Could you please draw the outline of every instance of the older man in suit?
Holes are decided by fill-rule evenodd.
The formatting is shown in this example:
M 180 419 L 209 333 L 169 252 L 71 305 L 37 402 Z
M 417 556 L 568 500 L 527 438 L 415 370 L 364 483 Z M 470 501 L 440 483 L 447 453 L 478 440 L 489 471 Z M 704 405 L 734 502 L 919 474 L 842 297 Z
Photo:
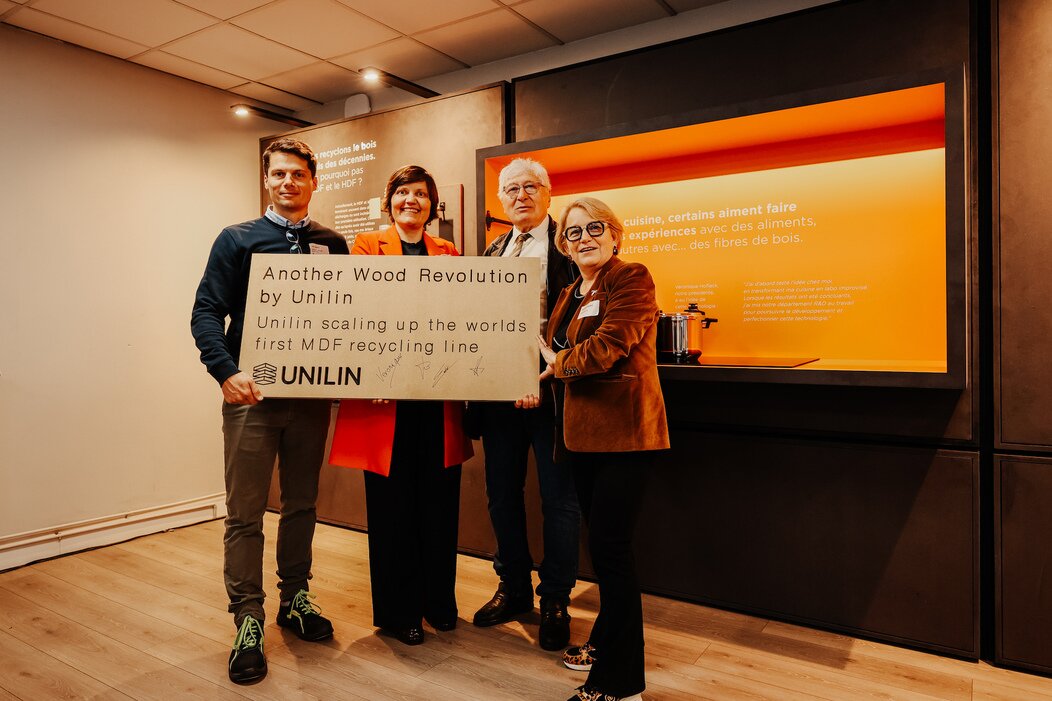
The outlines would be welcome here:
M 529 449 L 533 448 L 542 503 L 544 555 L 539 567 L 540 582 L 535 591 L 540 598 L 541 620 L 538 643 L 546 650 L 560 650 L 568 644 L 570 623 L 567 605 L 576 580 L 580 515 L 570 469 L 554 463 L 554 411 L 550 400 L 533 409 L 518 409 L 511 403 L 471 404 L 470 413 L 483 441 L 489 511 L 497 542 L 494 567 L 501 581 L 495 594 L 474 616 L 474 625 L 484 627 L 498 624 L 534 609 L 534 593 L 531 576 L 534 562 L 528 544 L 524 493 Z M 542 332 L 560 291 L 578 276 L 574 264 L 555 247 L 556 225 L 548 213 L 551 197 L 550 179 L 544 167 L 536 161 L 520 158 L 509 163 L 498 176 L 498 195 L 513 228 L 495 239 L 483 255 L 506 257 L 529 256 L 540 258 L 544 285 L 538 292 Z

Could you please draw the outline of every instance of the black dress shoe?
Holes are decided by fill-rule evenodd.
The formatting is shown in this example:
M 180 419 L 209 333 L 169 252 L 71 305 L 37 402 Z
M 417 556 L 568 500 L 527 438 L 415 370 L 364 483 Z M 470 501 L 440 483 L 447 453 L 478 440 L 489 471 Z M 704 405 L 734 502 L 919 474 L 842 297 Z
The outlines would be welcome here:
M 542 597 L 540 606 L 541 614 L 541 620 L 539 632 L 539 643 L 542 648 L 550 651 L 561 650 L 567 647 L 569 640 L 571 618 L 567 610 L 567 602 L 562 599 Z
M 433 627 L 436 631 L 445 632 L 451 631 L 455 629 L 458 621 L 455 617 L 451 619 L 439 617 L 433 617 L 425 616 L 426 622 Z
M 473 625 L 481 627 L 488 627 L 508 621 L 516 615 L 533 611 L 533 595 L 531 590 L 520 594 L 511 594 L 506 590 L 504 582 L 501 582 L 494 596 L 476 612 L 473 618 Z
M 382 631 L 394 637 L 404 644 L 412 646 L 424 643 L 424 632 L 420 627 L 398 628 L 383 627 Z

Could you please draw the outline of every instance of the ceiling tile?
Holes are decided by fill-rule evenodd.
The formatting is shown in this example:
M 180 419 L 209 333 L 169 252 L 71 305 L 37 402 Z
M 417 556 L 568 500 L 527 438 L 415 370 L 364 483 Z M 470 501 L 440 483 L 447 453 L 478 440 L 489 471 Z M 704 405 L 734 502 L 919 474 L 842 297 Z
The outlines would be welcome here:
M 403 4 L 386 0 L 339 0 L 340 2 L 405 34 L 410 34 L 426 29 L 432 28 L 492 10 L 500 6 L 493 0 L 444 0 L 440 2 L 417 2 L 408 7 Z
M 15 7 L 20 6 L 9 0 L 0 0 L 0 15 L 7 11 Z
M 571 3 L 564 0 L 528 0 L 513 6 L 515 11 L 565 42 L 569 42 L 658 19 L 669 17 L 668 13 L 652 0 L 577 0 Z
M 321 102 L 326 102 L 355 93 L 363 92 L 368 88 L 358 74 L 341 67 L 324 62 L 319 62 L 308 66 L 264 79 L 265 84 Z
M 122 58 L 126 58 L 146 51 L 148 47 L 55 17 L 28 8 L 24 8 L 5 18 L 5 22 L 19 27 L 74 44 Z
M 397 32 L 354 11 L 334 0 L 280 0 L 265 7 L 233 19 L 232 23 L 264 36 L 272 37 L 283 43 L 320 58 L 329 58 L 377 44 L 400 36 Z M 300 26 L 311 27 L 309 32 L 289 31 L 291 20 Z
M 223 24 L 213 27 L 172 43 L 163 48 L 166 52 L 237 75 L 241 75 L 253 80 L 280 73 L 315 62 L 315 58 L 233 26 Z
M 213 24 L 215 19 L 169 0 L 107 0 L 103 2 L 85 2 L 81 0 L 36 0 L 32 8 L 155 48 L 162 44 Z
M 255 83 L 248 83 L 230 89 L 231 92 L 249 97 L 292 110 L 299 110 L 316 107 L 317 103 L 268 86 Z
M 153 50 L 133 59 L 134 62 L 165 72 L 219 88 L 226 89 L 246 83 L 245 78 L 237 76 L 172 55 L 159 50 Z
M 670 6 L 678 12 L 684 12 L 716 4 L 725 0 L 666 0 Z
M 182 4 L 190 6 L 215 17 L 226 19 L 243 13 L 271 2 L 273 0 L 179 0 Z
M 553 40 L 506 9 L 489 13 L 416 35 L 416 39 L 468 64 L 473 66 L 512 56 L 526 53 L 555 45 Z
M 331 62 L 355 71 L 368 66 L 372 66 L 409 80 L 415 80 L 465 68 L 463 64 L 441 53 L 410 38 L 402 37 L 367 49 L 331 59 Z

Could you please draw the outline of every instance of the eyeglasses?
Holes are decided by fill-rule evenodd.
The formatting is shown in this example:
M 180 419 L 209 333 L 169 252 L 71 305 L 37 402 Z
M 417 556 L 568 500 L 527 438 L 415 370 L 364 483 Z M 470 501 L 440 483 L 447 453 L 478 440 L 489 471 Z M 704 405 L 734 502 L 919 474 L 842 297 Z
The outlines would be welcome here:
M 563 236 L 569 241 L 576 241 L 580 240 L 586 231 L 591 238 L 595 239 L 602 236 L 606 227 L 605 223 L 601 221 L 591 221 L 584 226 L 586 227 L 575 226 L 566 228 L 563 232 Z
M 293 230 L 285 230 L 285 236 L 287 240 L 291 245 L 290 248 L 290 252 L 294 254 L 298 254 L 302 252 L 299 240 L 299 236 L 297 232 Z
M 503 193 L 510 198 L 515 199 L 520 195 L 520 192 L 525 192 L 527 196 L 532 196 L 536 195 L 539 189 L 545 185 L 534 183 L 527 183 L 521 186 L 519 185 L 510 185 L 504 188 Z

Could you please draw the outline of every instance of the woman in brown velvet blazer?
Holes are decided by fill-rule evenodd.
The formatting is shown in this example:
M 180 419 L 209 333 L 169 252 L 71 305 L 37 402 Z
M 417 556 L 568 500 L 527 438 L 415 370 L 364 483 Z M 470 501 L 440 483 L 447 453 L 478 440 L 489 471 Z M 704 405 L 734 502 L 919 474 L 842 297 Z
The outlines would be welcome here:
M 589 526 L 589 549 L 599 583 L 601 607 L 588 641 L 564 652 L 564 664 L 571 669 L 590 671 L 586 683 L 570 701 L 606 701 L 637 699 L 645 687 L 641 598 L 634 570 L 631 539 L 640 508 L 647 471 L 656 451 L 670 447 L 665 412 L 656 364 L 656 325 L 658 314 L 653 280 L 645 266 L 620 260 L 617 255 L 624 227 L 607 205 L 593 198 L 581 198 L 568 205 L 561 218 L 557 247 L 576 262 L 581 274 L 578 280 L 563 290 L 553 310 L 544 339 L 539 340 L 542 356 L 549 363 L 544 375 L 554 374 L 557 396 L 556 408 L 562 435 L 557 437 L 557 452 L 572 465 L 582 512 Z M 522 405 L 532 406 L 536 397 L 522 399 Z

